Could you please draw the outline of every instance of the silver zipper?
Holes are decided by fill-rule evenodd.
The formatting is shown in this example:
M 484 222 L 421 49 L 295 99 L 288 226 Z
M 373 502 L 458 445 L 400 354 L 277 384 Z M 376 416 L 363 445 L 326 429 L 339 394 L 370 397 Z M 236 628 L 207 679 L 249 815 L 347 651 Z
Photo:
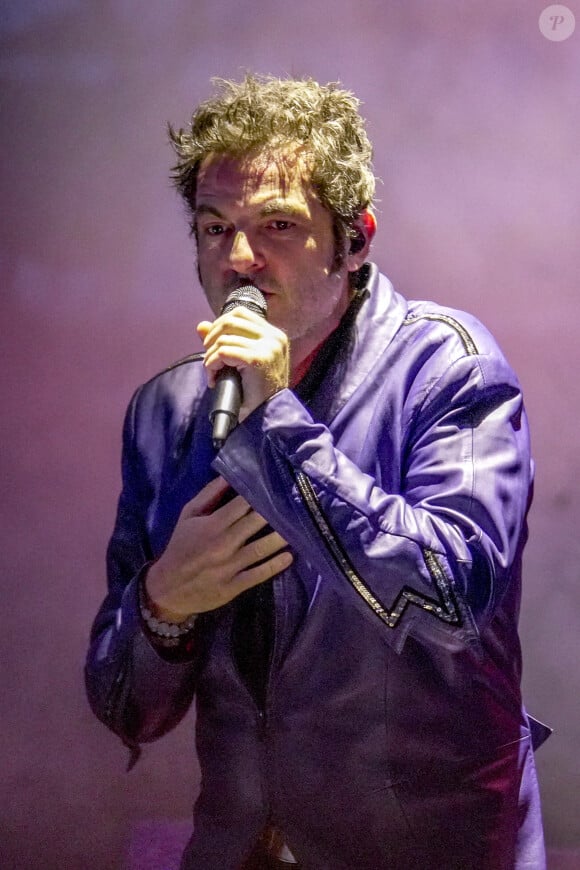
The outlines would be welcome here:
M 478 350 L 470 334 L 461 323 L 450 315 L 433 313 L 431 314 L 409 314 L 402 323 L 403 326 L 408 325 L 422 319 L 441 322 L 445 323 L 453 329 L 458 335 L 463 345 L 465 352 L 469 355 L 478 355 Z
M 461 618 L 452 590 L 452 585 L 435 553 L 427 548 L 421 548 L 424 560 L 438 595 L 438 600 L 431 599 L 406 586 L 402 588 L 390 610 L 384 607 L 354 568 L 324 515 L 317 496 L 309 479 L 303 472 L 296 472 L 295 477 L 300 493 L 313 520 L 332 557 L 344 576 L 374 613 L 390 628 L 394 629 L 408 606 L 412 604 L 430 613 L 446 623 L 460 626 Z

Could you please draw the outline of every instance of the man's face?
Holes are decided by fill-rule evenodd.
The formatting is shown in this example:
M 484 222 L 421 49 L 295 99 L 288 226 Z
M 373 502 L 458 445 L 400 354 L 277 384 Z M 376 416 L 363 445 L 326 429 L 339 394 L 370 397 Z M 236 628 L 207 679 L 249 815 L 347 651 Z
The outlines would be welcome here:
M 201 283 L 213 312 L 218 315 L 230 290 L 251 282 L 264 293 L 268 304 L 268 320 L 288 334 L 295 351 L 309 351 L 323 340 L 335 328 L 349 301 L 348 262 L 335 269 L 335 247 L 331 216 L 316 196 L 310 183 L 307 162 L 294 149 L 279 150 L 238 159 L 213 154 L 202 163 L 198 177 L 194 224 L 198 247 L 198 264 Z

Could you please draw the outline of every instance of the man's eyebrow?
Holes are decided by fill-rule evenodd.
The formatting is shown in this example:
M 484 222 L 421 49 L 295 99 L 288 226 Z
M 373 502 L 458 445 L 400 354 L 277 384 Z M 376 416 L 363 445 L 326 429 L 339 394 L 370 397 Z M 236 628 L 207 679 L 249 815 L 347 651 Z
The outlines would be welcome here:
M 203 203 L 196 207 L 194 213 L 194 218 L 196 219 L 201 215 L 208 214 L 221 219 L 224 219 L 224 215 L 216 208 L 208 204 L 203 204 Z
M 260 217 L 267 217 L 275 214 L 279 214 L 291 217 L 304 217 L 306 211 L 303 207 L 289 203 L 287 200 L 280 199 L 278 200 L 271 200 L 260 207 L 259 212 Z M 225 220 L 225 216 L 214 206 L 206 203 L 202 203 L 196 207 L 194 213 L 194 219 L 204 215 L 210 215 Z
M 305 213 L 305 208 L 289 203 L 285 200 L 271 200 L 263 205 L 260 209 L 260 215 L 263 217 L 267 217 L 274 214 L 281 214 L 292 217 L 304 217 Z

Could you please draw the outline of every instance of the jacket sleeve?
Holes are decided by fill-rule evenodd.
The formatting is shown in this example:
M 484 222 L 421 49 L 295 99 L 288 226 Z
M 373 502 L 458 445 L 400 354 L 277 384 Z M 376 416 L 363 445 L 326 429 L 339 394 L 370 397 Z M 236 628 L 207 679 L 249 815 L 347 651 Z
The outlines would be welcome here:
M 152 559 L 146 526 L 146 510 L 152 498 L 147 485 L 147 476 L 135 444 L 135 422 L 139 391 L 129 407 L 124 424 L 122 468 L 123 483 L 114 530 L 107 553 L 108 592 L 93 624 L 85 669 L 85 683 L 90 704 L 97 717 L 113 731 L 138 755 L 137 743 L 153 740 L 170 730 L 183 718 L 192 702 L 196 664 L 195 659 L 179 662 L 162 657 L 149 642 L 141 627 L 138 606 L 138 578 Z
M 456 359 L 434 378 L 425 377 L 423 386 L 402 409 L 399 422 L 387 421 L 378 407 L 368 429 L 358 432 L 361 446 L 372 436 L 378 455 L 362 471 L 355 459 L 337 449 L 330 429 L 313 419 L 289 389 L 273 396 L 232 433 L 213 465 L 322 577 L 368 616 L 388 644 L 400 651 L 408 634 L 449 647 L 470 644 L 478 651 L 480 632 L 494 615 L 518 565 L 531 484 L 531 468 L 527 429 L 518 382 L 502 356 L 469 355 Z M 390 440 L 374 433 L 378 425 L 399 427 L 400 456 L 379 448 Z M 395 481 L 388 467 L 393 461 L 401 465 Z M 369 401 L 377 401 L 369 390 Z

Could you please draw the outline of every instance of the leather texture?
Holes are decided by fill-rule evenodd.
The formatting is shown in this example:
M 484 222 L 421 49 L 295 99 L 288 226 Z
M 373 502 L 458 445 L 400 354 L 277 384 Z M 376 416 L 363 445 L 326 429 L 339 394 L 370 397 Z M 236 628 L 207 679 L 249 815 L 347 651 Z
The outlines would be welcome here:
M 237 427 L 216 456 L 208 423 L 209 399 L 202 365 L 191 363 L 159 375 L 136 391 L 124 427 L 123 488 L 108 554 L 109 591 L 94 624 L 86 671 L 89 698 L 96 714 L 130 746 L 158 738 L 182 718 L 196 695 L 198 752 L 203 785 L 194 813 L 194 834 L 183 857 L 182 870 L 239 869 L 268 823 L 278 827 L 305 870 L 377 870 L 436 867 L 446 870 L 542 870 L 545 864 L 539 799 L 528 721 L 520 696 L 521 657 L 517 626 L 521 589 L 521 559 L 534 474 L 519 383 L 489 332 L 471 316 L 426 302 L 406 302 L 372 266 L 352 336 L 306 407 L 290 389 L 278 393 Z M 135 581 L 143 566 L 162 552 L 182 507 L 218 472 L 287 540 L 296 557 L 292 567 L 272 581 L 275 616 L 275 638 L 264 707 L 260 710 L 239 674 L 232 651 L 233 604 L 203 616 L 196 622 L 196 653 L 190 661 L 172 662 L 159 657 L 139 628 Z M 286 615 L 297 583 L 307 592 L 307 613 L 297 630 Z

